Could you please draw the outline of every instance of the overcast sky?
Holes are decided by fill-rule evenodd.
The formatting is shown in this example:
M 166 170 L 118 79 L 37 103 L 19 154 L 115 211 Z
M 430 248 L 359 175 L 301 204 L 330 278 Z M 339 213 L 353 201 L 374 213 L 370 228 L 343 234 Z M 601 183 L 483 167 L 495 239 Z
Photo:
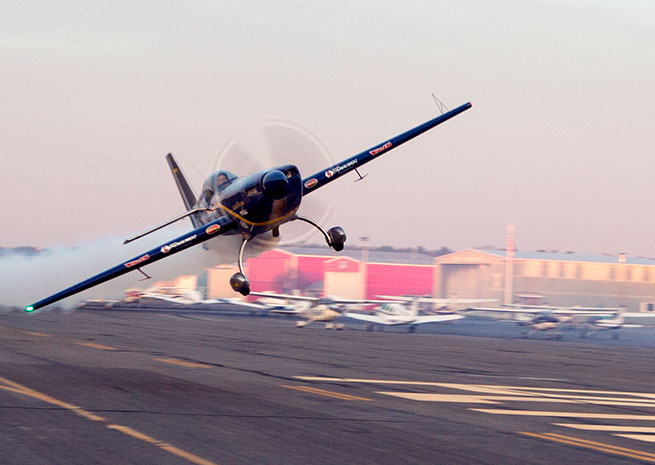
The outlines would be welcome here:
M 507 222 L 515 223 L 517 248 L 655 256 L 655 217 L 652 213 L 655 172 L 655 3 L 649 0 L 594 1 L 520 0 L 267 2 L 70 0 L 66 1 L 4 1 L 0 19 L 0 127 L 2 224 L 0 246 L 68 246 L 136 233 L 183 212 L 183 206 L 163 156 L 172 151 L 197 190 L 215 166 L 219 151 L 233 137 L 247 137 L 268 119 L 283 120 L 307 129 L 325 145 L 335 162 L 364 150 L 438 114 L 431 92 L 452 108 L 471 100 L 474 108 L 364 167 L 366 181 L 354 183 L 354 173 L 323 189 L 321 199 L 335 208 L 326 226 L 343 225 L 353 245 L 364 235 L 375 245 L 465 248 L 486 245 L 503 246 Z M 302 161 L 303 155 L 273 156 L 275 163 Z

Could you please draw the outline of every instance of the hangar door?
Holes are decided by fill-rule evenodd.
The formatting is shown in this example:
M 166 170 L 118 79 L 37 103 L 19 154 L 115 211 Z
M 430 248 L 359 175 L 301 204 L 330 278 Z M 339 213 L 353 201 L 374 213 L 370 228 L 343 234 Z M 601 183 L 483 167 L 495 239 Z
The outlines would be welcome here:
M 447 298 L 486 298 L 486 285 L 485 272 L 488 265 L 478 264 L 441 264 L 441 283 L 442 297 Z
M 324 277 L 324 296 L 336 296 L 348 299 L 362 299 L 363 297 L 362 274 L 358 272 L 346 272 L 326 271 Z

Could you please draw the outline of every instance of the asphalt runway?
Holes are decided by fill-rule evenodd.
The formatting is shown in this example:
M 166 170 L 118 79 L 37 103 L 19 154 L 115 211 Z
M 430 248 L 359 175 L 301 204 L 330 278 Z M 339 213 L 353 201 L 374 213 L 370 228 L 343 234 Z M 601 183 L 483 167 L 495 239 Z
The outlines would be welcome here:
M 655 463 L 655 359 L 652 348 L 633 343 L 644 335 L 627 332 L 617 341 L 600 336 L 594 340 L 525 340 L 504 335 L 514 325 L 488 326 L 472 320 L 408 334 L 400 331 L 374 332 L 360 330 L 328 331 L 319 325 L 297 330 L 292 319 L 191 312 L 115 310 L 36 313 L 0 312 L 0 462 L 10 464 L 305 464 L 309 463 L 394 464 L 403 463 L 478 464 L 614 464 Z M 503 334 L 487 337 L 479 328 L 490 328 Z

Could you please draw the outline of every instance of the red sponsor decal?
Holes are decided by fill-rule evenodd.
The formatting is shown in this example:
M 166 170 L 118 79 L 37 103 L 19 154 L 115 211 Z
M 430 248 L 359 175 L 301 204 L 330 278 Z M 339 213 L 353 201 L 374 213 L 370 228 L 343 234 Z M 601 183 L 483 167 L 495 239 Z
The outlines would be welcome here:
M 313 178 L 304 183 L 304 187 L 308 189 L 312 188 L 313 187 L 318 183 L 317 179 Z
M 372 155 L 376 155 L 387 149 L 391 147 L 392 145 L 391 140 L 383 145 L 377 148 L 370 151 L 368 152 Z
M 125 267 L 130 268 L 135 266 L 149 259 L 151 255 L 147 254 L 146 254 L 132 261 L 125 263 Z
M 206 228 L 205 232 L 208 234 L 213 234 L 220 230 L 220 225 L 216 224 Z
M 328 178 L 331 178 L 332 177 L 334 173 L 333 170 L 328 170 L 325 172 L 325 176 Z

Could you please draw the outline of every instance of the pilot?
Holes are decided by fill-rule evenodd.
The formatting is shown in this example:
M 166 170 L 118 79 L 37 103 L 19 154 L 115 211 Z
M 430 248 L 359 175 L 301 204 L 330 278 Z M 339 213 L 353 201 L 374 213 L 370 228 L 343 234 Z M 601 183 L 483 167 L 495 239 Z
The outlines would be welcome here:
M 220 173 L 217 177 L 217 189 L 219 192 L 225 189 L 229 184 L 227 176 L 223 173 Z

